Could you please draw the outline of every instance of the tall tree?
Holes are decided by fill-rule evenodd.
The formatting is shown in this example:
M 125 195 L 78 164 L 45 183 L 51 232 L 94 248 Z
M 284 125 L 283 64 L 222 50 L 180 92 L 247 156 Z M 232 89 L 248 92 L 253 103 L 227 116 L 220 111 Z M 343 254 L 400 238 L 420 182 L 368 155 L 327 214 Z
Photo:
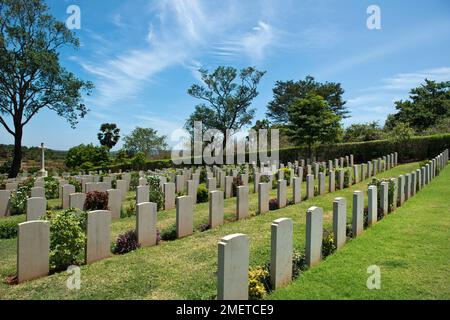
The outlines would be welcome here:
M 196 106 L 195 110 L 187 120 L 185 126 L 188 131 L 192 132 L 194 121 L 202 121 L 204 130 L 211 129 L 216 129 L 220 131 L 223 137 L 225 147 L 227 138 L 227 130 L 231 130 L 231 134 L 240 128 L 250 124 L 254 116 L 255 110 L 250 108 L 253 99 L 258 95 L 257 86 L 265 72 L 256 70 L 254 67 L 243 68 L 239 73 L 235 68 L 220 66 L 210 73 L 205 69 L 199 69 L 204 86 L 196 84 L 192 85 L 188 90 L 188 94 L 205 102 Z
M 288 81 L 277 81 L 273 90 L 273 100 L 268 103 L 268 110 L 266 114 L 273 122 L 280 124 L 285 124 L 289 122 L 288 115 L 288 107 L 297 99 L 302 99 L 311 94 L 319 95 L 325 99 L 330 107 L 334 112 L 342 117 L 346 117 L 348 113 L 345 106 L 345 102 L 342 98 L 344 91 L 339 83 L 328 82 L 322 83 L 315 81 L 314 77 L 308 75 L 304 80 L 300 80 L 296 82 L 292 80 Z
M 395 114 L 388 116 L 385 126 L 387 130 L 391 130 L 400 123 L 407 124 L 417 132 L 419 133 L 435 125 L 444 118 L 450 117 L 450 81 L 438 82 L 426 79 L 425 78 L 425 83 L 415 88 L 411 89 L 410 94 L 410 100 L 401 100 L 395 102 L 395 108 L 399 111 Z
M 105 123 L 100 126 L 100 131 L 97 135 L 99 141 L 101 145 L 107 147 L 109 150 L 113 148 L 118 142 L 120 138 L 120 130 L 115 123 Z
M 313 153 L 313 149 L 322 143 L 329 143 L 337 141 L 340 137 L 342 133 L 342 129 L 341 124 L 342 116 L 330 107 L 327 101 L 318 95 L 312 94 L 308 94 L 304 99 L 297 99 L 288 107 L 288 123 L 286 126 L 286 133 L 296 145 L 302 145 L 307 147 L 308 157 L 311 158 Z
M 57 21 L 50 15 L 47 5 L 41 0 L 0 0 L 0 122 L 3 126 L 14 138 L 14 155 L 9 176 L 16 177 L 20 169 L 22 157 L 21 149 L 24 126 L 40 111 L 45 108 L 55 111 L 58 115 L 65 118 L 73 128 L 77 124 L 78 117 L 84 117 L 88 110 L 82 102 L 82 94 L 90 92 L 93 87 L 92 83 L 83 81 L 79 79 L 60 65 L 58 50 L 66 46 L 79 47 L 79 41 L 71 31 L 61 22 Z M 10 117 L 11 122 L 7 121 Z
M 131 133 L 130 135 L 124 137 L 124 149 L 129 153 L 135 155 L 140 152 L 144 153 L 146 157 L 152 154 L 156 154 L 162 151 L 167 149 L 167 145 L 166 141 L 167 137 L 163 135 L 161 136 L 157 135 L 157 130 L 150 128 L 146 128 L 136 127 Z

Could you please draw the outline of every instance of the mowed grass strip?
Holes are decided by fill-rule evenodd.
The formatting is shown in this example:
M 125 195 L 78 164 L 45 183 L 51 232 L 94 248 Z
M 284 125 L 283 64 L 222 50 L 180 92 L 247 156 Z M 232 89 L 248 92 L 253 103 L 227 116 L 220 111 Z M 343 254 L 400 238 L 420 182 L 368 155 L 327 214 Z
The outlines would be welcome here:
M 250 240 L 250 262 L 253 266 L 265 264 L 270 259 L 270 227 L 273 220 L 282 217 L 292 218 L 294 222 L 294 237 L 295 245 L 300 251 L 304 248 L 305 230 L 305 212 L 309 207 L 314 205 L 323 207 L 325 214 L 325 228 L 332 229 L 332 200 L 339 196 L 348 198 L 348 209 L 351 213 L 351 198 L 354 190 L 367 190 L 367 180 L 349 188 L 302 202 L 302 203 L 237 222 L 229 222 L 217 228 L 203 232 L 197 232 L 191 237 L 163 243 L 158 246 L 140 249 L 122 256 L 117 256 L 81 267 L 81 290 L 70 291 L 66 287 L 66 282 L 69 276 L 64 272 L 14 286 L 0 284 L 0 299 L 210 299 L 216 296 L 217 242 L 225 235 L 236 233 L 248 233 Z M 3 279 L 15 272 L 15 252 L 16 240 L 0 240 L 0 274 Z M 119 234 L 134 227 L 135 217 L 130 217 L 113 223 L 112 241 Z M 400 174 L 410 172 L 418 167 L 417 162 L 398 166 L 398 167 L 378 175 L 378 177 L 396 177 Z M 175 222 L 175 211 L 171 210 L 158 213 L 158 227 L 162 228 Z M 208 204 L 201 204 L 195 207 L 195 224 L 207 222 Z M 235 198 L 225 200 L 225 210 L 229 216 L 234 215 Z M 253 193 L 250 197 L 250 207 L 254 212 L 257 206 L 257 195 Z M 270 197 L 275 197 L 277 190 L 273 190 Z M 352 221 L 349 214 L 348 221 Z M 291 195 L 292 189 L 288 188 Z
M 305 272 L 292 284 L 269 295 L 268 299 L 450 299 L 450 166 L 448 166 L 432 182 L 385 219 L 365 231 L 362 236 L 350 242 L 340 251 L 329 257 L 318 266 Z M 381 288 L 369 290 L 365 284 L 370 274 L 366 270 L 372 265 L 380 266 L 381 273 Z

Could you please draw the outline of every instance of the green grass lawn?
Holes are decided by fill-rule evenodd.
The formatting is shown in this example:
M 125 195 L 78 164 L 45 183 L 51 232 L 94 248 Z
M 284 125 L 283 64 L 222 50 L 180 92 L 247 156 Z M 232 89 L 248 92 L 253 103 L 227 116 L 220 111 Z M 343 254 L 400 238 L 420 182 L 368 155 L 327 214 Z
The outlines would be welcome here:
M 354 190 L 367 190 L 367 180 L 349 188 L 302 202 L 302 203 L 237 222 L 230 221 L 217 228 L 203 232 L 195 232 L 193 236 L 173 241 L 163 242 L 158 246 L 140 249 L 122 256 L 116 256 L 88 265 L 81 266 L 81 290 L 71 291 L 66 288 L 67 274 L 63 272 L 18 285 L 10 286 L 4 283 L 0 283 L 0 299 L 210 299 L 216 296 L 217 243 L 224 235 L 241 232 L 250 236 L 250 264 L 254 266 L 263 264 L 270 259 L 270 229 L 272 221 L 283 216 L 294 219 L 294 242 L 297 249 L 304 248 L 305 228 L 305 212 L 312 205 L 324 207 L 324 228 L 332 229 L 332 203 L 334 198 L 339 196 L 348 198 L 348 212 L 351 212 L 351 198 Z M 16 239 L 0 240 L 0 277 L 3 279 L 15 273 Z M 135 227 L 135 217 L 130 217 L 113 222 L 111 241 L 115 240 L 118 234 Z M 400 174 L 410 172 L 418 167 L 417 162 L 399 166 L 376 176 L 381 177 L 396 177 Z M 158 228 L 163 229 L 175 222 L 175 210 L 158 212 Z M 195 226 L 208 221 L 208 203 L 196 205 L 194 215 Z M 229 218 L 233 217 L 236 204 L 236 198 L 225 200 L 225 215 Z M 249 198 L 251 212 L 255 213 L 257 206 L 257 195 L 252 193 Z M 276 190 L 272 190 L 271 197 L 276 197 Z M 304 184 L 302 188 L 303 194 L 305 189 Z M 348 215 L 349 223 L 352 217 Z M 290 195 L 292 189 L 288 188 Z
M 318 266 L 306 272 L 290 285 L 269 295 L 268 299 L 450 299 L 450 165 L 445 170 L 420 192 L 409 200 L 403 206 L 371 228 L 366 230 L 363 235 L 347 244 L 342 250 L 329 257 Z M 367 268 L 372 265 L 380 266 L 381 273 L 381 288 L 377 290 L 367 288 L 366 283 L 368 277 Z

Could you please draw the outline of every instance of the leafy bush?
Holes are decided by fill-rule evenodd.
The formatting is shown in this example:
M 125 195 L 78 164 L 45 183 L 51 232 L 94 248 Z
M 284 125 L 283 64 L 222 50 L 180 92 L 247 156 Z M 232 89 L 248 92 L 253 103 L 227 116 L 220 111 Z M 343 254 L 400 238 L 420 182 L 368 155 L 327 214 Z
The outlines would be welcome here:
M 294 250 L 293 252 L 292 261 L 292 278 L 295 279 L 303 272 L 307 270 L 308 268 L 306 261 L 306 258 L 305 253 Z
M 176 240 L 177 239 L 177 235 L 176 224 L 172 224 L 172 225 L 161 231 L 161 240 L 168 241 Z
M 131 164 L 134 170 L 144 170 L 145 168 L 146 161 L 146 157 L 144 153 L 142 152 L 138 152 L 131 160 Z
M 333 233 L 327 230 L 324 230 L 322 244 L 322 258 L 325 258 L 330 255 L 336 251 L 336 247 L 334 243 Z
M 86 211 L 103 210 L 108 210 L 108 192 L 103 192 L 93 191 L 86 194 L 86 198 L 84 206 L 84 210 Z
M 67 183 L 72 185 L 75 186 L 75 191 L 78 193 L 82 192 L 82 187 L 81 183 L 74 178 L 73 177 L 69 177 L 67 180 Z
M 9 159 L 8 161 L 7 161 L 0 165 L 0 174 L 7 174 L 9 171 L 11 167 L 12 163 Z
M 268 175 L 264 174 L 263 176 L 263 173 L 260 177 L 260 183 L 269 183 L 270 181 L 270 179 Z
M 389 179 L 381 179 L 373 178 L 371 182 L 369 182 L 368 186 L 376 186 L 377 188 L 377 195 L 378 209 L 380 209 L 381 205 L 381 197 L 382 185 L 380 185 L 384 182 L 389 182 L 388 191 L 388 210 L 390 213 L 393 209 L 394 202 L 395 184 L 395 183 Z M 383 215 L 382 211 L 380 215 Z
M 248 274 L 249 284 L 248 282 L 249 298 L 251 300 L 259 300 L 263 298 L 270 290 L 270 277 L 268 268 L 265 266 L 259 266 L 250 269 Z
M 158 211 L 162 209 L 164 205 L 164 196 L 163 192 L 160 187 L 160 181 L 158 177 L 150 176 L 148 176 L 147 179 L 149 187 L 149 201 L 157 204 L 157 209 Z
M 18 224 L 24 222 L 25 222 L 26 218 L 23 214 L 19 216 L 9 217 L 2 219 L 0 219 L 0 239 L 9 239 L 17 237 L 18 228 Z
M 44 177 L 45 197 L 48 199 L 58 199 L 59 197 L 59 183 L 55 178 L 51 177 L 46 177 L 45 179 Z
M 344 168 L 344 188 L 346 188 L 350 187 L 351 182 L 351 178 L 350 169 L 346 168 L 345 170 Z
M 50 223 L 50 266 L 52 270 L 58 271 L 66 269 L 69 266 L 78 263 L 82 252 L 85 246 L 86 237 L 83 228 L 85 223 L 84 218 L 79 218 L 75 215 L 73 210 L 70 209 L 47 216 L 47 219 Z
M 93 164 L 109 164 L 110 162 L 108 148 L 101 146 L 95 146 L 91 144 L 86 145 L 82 144 L 69 149 L 67 154 L 65 162 L 66 166 L 71 169 L 80 168 L 86 170 L 90 170 L 93 168 Z
M 201 168 L 200 172 L 200 176 L 199 177 L 200 183 L 206 183 L 207 181 L 207 172 L 205 168 Z
M 288 181 L 287 182 L 288 187 L 290 185 L 291 175 L 291 170 L 289 168 L 285 168 L 283 169 L 284 173 L 284 180 Z
M 234 176 L 232 183 L 232 193 L 233 197 L 236 197 L 237 195 L 237 190 L 239 186 L 243 186 L 243 182 L 241 177 L 239 176 L 235 177 Z
M 204 184 L 200 184 L 198 188 L 197 189 L 197 203 L 201 203 L 208 202 L 208 190 Z
M 10 200 L 10 215 L 18 215 L 25 214 L 26 212 L 27 198 L 28 198 L 29 190 L 28 186 L 19 186 L 16 190 L 11 193 Z
M 276 199 L 270 199 L 269 202 L 269 209 L 270 211 L 277 210 L 279 208 L 278 204 L 278 200 Z
M 114 254 L 124 254 L 135 250 L 141 247 L 138 241 L 137 234 L 135 230 L 130 230 L 118 236 L 116 242 L 113 246 L 113 250 L 112 250 Z
M 131 191 L 135 191 L 136 190 L 138 185 L 139 185 L 139 173 L 137 172 L 131 172 L 130 177 L 130 183 L 129 188 Z
M 136 206 L 135 202 L 130 202 L 128 206 L 124 207 L 122 207 L 121 214 L 121 218 L 131 217 L 132 216 L 136 215 Z

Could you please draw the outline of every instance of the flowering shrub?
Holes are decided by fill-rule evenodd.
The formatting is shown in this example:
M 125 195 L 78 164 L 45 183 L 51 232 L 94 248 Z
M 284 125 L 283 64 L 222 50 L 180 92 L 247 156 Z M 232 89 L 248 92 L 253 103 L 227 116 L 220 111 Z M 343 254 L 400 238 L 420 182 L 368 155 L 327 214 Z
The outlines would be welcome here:
M 103 210 L 108 210 L 108 193 L 106 192 L 102 192 L 94 191 L 86 194 L 86 198 L 84 206 L 84 210 L 86 211 Z
M 248 282 L 249 298 L 251 300 L 258 300 L 263 298 L 270 290 L 270 279 L 268 267 L 264 266 L 265 267 L 258 266 L 250 269 L 248 274 L 249 284 Z
M 208 202 L 208 190 L 204 184 L 200 184 L 198 188 L 197 189 L 197 203 L 201 203 Z
M 113 246 L 113 250 L 112 250 L 114 254 L 124 254 L 135 250 L 141 247 L 138 241 L 136 231 L 134 230 L 130 230 L 123 234 L 119 235 L 117 239 L 115 244 Z
M 308 268 L 306 261 L 306 258 L 305 253 L 294 250 L 293 252 L 292 259 L 292 278 L 295 279 L 303 272 L 307 270 Z
M 324 230 L 324 234 L 322 242 L 322 258 L 325 258 L 335 252 L 336 248 L 335 244 L 334 243 L 333 233 L 327 230 Z
M 25 214 L 26 210 L 27 200 L 29 192 L 30 189 L 26 186 L 19 186 L 16 190 L 11 193 L 10 200 L 10 215 L 16 215 Z

